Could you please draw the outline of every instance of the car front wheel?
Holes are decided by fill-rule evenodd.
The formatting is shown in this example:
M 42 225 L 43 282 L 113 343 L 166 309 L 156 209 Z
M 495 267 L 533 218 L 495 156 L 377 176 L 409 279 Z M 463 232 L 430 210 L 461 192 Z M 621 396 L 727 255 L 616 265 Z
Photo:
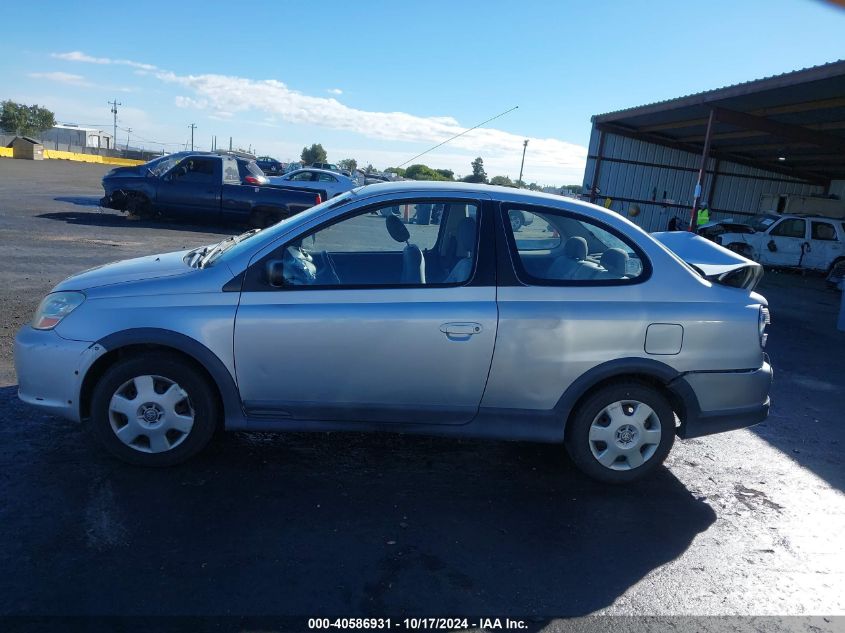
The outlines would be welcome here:
M 94 388 L 91 401 L 91 422 L 93 432 L 108 451 L 121 460 L 133 464 L 147 466 L 170 466 L 185 461 L 203 449 L 212 437 L 217 426 L 220 410 L 216 393 L 205 377 L 189 362 L 177 356 L 164 353 L 156 353 L 120 360 L 106 371 Z
M 567 451 L 574 462 L 588 476 L 606 483 L 627 483 L 639 479 L 655 469 L 664 461 L 674 442 L 675 420 L 672 408 L 660 392 L 654 388 L 640 382 L 622 382 L 601 388 L 591 395 L 578 407 L 569 423 L 566 436 Z

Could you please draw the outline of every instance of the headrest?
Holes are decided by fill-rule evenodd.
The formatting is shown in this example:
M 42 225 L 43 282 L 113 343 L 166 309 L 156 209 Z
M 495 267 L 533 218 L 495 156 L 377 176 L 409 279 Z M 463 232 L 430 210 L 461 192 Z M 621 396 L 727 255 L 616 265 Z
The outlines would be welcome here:
M 617 248 L 612 248 L 605 251 L 602 255 L 600 261 L 601 266 L 614 276 L 618 276 L 621 280 L 626 274 L 628 256 L 626 252 Z
M 476 243 L 476 223 L 474 219 L 470 217 L 462 218 L 458 228 L 457 243 L 457 250 L 459 255 L 463 255 L 474 251 Z
M 588 254 L 588 248 L 586 239 L 579 236 L 574 236 L 567 239 L 564 245 L 564 255 L 569 258 L 580 261 L 585 260 Z
M 386 227 L 389 234 L 395 241 L 405 243 L 411 238 L 408 230 L 397 215 L 391 214 L 386 217 Z

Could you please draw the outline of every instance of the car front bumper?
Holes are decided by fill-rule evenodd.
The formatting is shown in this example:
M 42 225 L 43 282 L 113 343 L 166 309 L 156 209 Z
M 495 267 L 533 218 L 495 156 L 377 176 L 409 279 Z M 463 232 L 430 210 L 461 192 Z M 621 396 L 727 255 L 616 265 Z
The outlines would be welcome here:
M 27 325 L 20 330 L 15 339 L 14 349 L 15 365 L 18 381 L 18 396 L 24 402 L 38 407 L 47 412 L 75 421 L 80 421 L 79 399 L 82 379 L 90 366 L 104 351 L 101 346 L 88 342 L 64 339 L 52 330 L 37 330 Z
M 692 372 L 684 375 L 682 379 L 695 394 L 698 403 L 698 407 L 689 407 L 678 431 L 679 437 L 686 439 L 747 427 L 761 422 L 768 416 L 770 404 L 769 393 L 773 376 L 773 370 L 766 357 L 762 366 L 754 370 L 725 372 Z

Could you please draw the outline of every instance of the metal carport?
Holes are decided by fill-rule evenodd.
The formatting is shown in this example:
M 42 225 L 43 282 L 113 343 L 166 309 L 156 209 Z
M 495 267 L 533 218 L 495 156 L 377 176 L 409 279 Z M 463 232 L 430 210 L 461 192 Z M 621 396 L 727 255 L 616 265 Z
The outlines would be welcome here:
M 584 183 L 590 199 L 627 215 L 649 230 L 663 229 L 671 216 L 690 218 L 700 201 L 706 201 L 714 218 L 749 216 L 759 212 L 760 197 L 765 194 L 801 196 L 845 196 L 845 60 L 643 106 L 594 116 Z

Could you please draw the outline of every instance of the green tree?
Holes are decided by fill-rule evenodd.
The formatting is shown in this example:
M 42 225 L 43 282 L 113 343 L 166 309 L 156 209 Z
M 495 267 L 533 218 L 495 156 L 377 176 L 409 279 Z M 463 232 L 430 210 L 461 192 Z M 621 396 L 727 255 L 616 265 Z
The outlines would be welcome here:
M 423 164 L 414 164 L 407 168 L 404 173 L 404 177 L 415 180 L 436 181 L 440 181 L 451 180 L 451 179 L 442 174 L 440 170 L 435 170 Z
M 24 104 L 14 102 L 10 100 L 2 101 L 2 108 L 0 112 L 0 128 L 20 136 L 34 136 L 53 127 L 55 123 L 55 118 L 53 112 L 37 105 L 28 106 Z
M 454 173 L 452 170 L 444 169 L 436 169 L 434 170 L 446 180 L 454 180 Z
M 463 178 L 464 182 L 479 183 L 487 183 L 487 175 L 484 169 L 483 160 L 481 157 L 477 157 L 471 164 L 473 173 Z
M 397 167 L 390 167 L 386 169 L 385 168 L 385 172 L 391 172 L 396 174 L 401 177 L 405 177 L 406 173 L 406 169 L 405 168 Z
M 323 163 L 327 162 L 327 153 L 321 144 L 313 144 L 309 147 L 304 147 L 301 154 L 301 159 L 306 166 L 314 163 Z
M 495 176 L 490 179 L 490 184 L 493 185 L 509 186 L 512 187 L 516 185 L 509 177 L 505 176 Z
M 338 165 L 341 169 L 349 171 L 350 173 L 353 172 L 357 169 L 357 163 L 356 159 L 352 158 L 342 159 L 342 160 L 338 161 Z

